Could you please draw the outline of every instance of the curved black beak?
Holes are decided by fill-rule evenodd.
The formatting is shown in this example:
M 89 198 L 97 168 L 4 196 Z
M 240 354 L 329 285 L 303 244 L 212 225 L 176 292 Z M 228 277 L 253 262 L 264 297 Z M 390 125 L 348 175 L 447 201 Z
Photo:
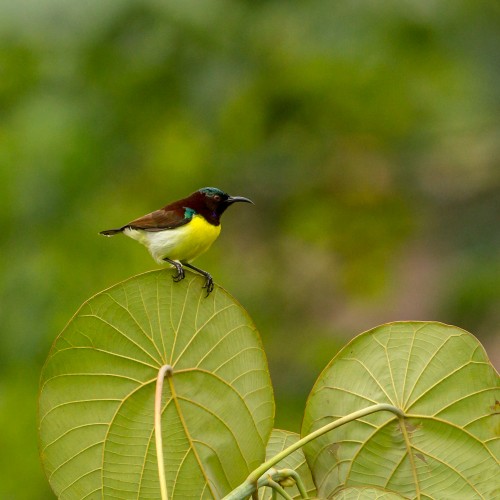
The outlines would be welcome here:
M 231 204 L 235 202 L 245 202 L 249 203 L 254 204 L 251 200 L 245 197 L 237 196 L 231 197 L 233 196 L 229 196 L 226 201 L 227 204 Z

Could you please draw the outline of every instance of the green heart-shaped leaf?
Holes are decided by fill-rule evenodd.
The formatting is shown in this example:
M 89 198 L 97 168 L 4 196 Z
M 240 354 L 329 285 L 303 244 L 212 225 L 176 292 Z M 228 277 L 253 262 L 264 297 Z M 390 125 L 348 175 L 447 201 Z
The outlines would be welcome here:
M 379 412 L 339 427 L 308 444 L 304 450 L 320 496 L 328 497 L 345 486 L 373 486 L 399 493 L 410 498 L 500 498 L 499 467 L 498 457 L 500 449 L 499 378 L 481 345 L 474 336 L 458 328 L 432 322 L 397 322 L 381 326 L 358 336 L 339 352 L 318 379 L 309 397 L 301 434 L 306 435 L 333 420 L 374 404 L 385 403 L 401 409 L 407 416 L 402 422 L 390 412 Z
M 225 291 L 217 286 L 207 299 L 202 279 L 189 272 L 181 283 L 173 283 L 170 271 L 155 271 L 135 277 L 96 295 L 83 305 L 54 343 L 42 373 L 39 409 L 42 460 L 52 488 L 60 498 L 160 498 L 154 431 L 154 398 L 157 373 L 161 365 L 170 364 L 174 375 L 165 379 L 163 394 L 162 431 L 166 481 L 170 498 L 205 497 L 219 498 L 241 483 L 264 459 L 266 445 L 273 423 L 274 405 L 266 359 L 257 332 L 246 312 Z

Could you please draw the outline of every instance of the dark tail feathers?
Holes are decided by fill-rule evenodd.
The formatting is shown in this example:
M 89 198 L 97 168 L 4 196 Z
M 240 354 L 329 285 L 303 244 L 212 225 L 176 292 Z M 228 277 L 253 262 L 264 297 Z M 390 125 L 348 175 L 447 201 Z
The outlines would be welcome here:
M 106 236 L 112 236 L 121 232 L 125 229 L 124 228 L 123 226 L 122 228 L 105 230 L 100 232 L 99 234 Z

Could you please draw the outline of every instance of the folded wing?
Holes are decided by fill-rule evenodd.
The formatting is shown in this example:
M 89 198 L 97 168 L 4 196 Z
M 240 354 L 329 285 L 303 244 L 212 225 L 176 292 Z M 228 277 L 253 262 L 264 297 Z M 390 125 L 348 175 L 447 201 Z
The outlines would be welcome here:
M 182 226 L 191 220 L 191 214 L 186 214 L 186 211 L 183 207 L 179 208 L 167 210 L 163 209 L 158 210 L 134 220 L 127 224 L 124 228 L 138 229 L 151 232 L 167 230 Z

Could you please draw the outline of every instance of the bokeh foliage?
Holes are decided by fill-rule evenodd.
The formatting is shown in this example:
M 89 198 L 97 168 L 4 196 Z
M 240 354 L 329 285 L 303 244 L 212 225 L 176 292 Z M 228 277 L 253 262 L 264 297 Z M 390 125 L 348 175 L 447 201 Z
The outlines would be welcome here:
M 276 390 L 277 426 L 298 431 L 302 407 L 316 375 L 349 336 L 385 321 L 401 319 L 436 319 L 463 327 L 479 335 L 498 364 L 500 273 L 500 167 L 500 95 L 498 53 L 500 42 L 500 9 L 494 1 L 357 1 L 262 2 L 125 0 L 121 2 L 2 0 L 0 22 L 0 222 L 2 226 L 0 273 L 0 425 L 9 432 L 1 432 L 0 497 L 20 499 L 51 498 L 38 462 L 36 446 L 35 405 L 39 371 L 53 339 L 84 299 L 109 285 L 155 266 L 143 248 L 124 238 L 98 238 L 97 231 L 123 223 L 207 184 L 254 199 L 256 207 L 235 207 L 223 218 L 224 232 L 212 251 L 197 262 L 242 301 L 262 333 Z

